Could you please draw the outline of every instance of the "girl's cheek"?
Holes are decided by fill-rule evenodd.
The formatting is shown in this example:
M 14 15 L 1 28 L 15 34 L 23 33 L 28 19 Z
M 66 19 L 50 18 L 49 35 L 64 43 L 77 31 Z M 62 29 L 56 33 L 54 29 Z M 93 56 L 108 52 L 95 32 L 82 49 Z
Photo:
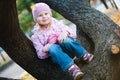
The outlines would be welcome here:
M 41 22 L 43 20 L 40 18 L 39 17 L 38 22 Z

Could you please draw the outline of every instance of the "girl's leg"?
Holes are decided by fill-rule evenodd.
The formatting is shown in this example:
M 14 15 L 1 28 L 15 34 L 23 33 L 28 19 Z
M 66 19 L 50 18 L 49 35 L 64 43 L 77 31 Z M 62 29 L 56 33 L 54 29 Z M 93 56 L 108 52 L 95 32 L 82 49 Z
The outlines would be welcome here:
M 83 71 L 82 73 L 79 67 L 75 64 L 74 63 L 72 59 L 62 50 L 59 44 L 54 44 L 52 45 L 51 45 L 48 51 L 52 59 L 52 61 L 58 64 L 59 64 L 63 71 L 67 71 L 73 78 L 74 80 L 79 79 L 84 75 Z
M 66 71 L 70 66 L 74 64 L 74 63 L 72 59 L 73 58 L 71 58 L 64 52 L 63 51 L 59 45 L 60 44 L 55 44 L 51 45 L 48 51 L 51 57 L 53 62 L 59 64 L 63 71 Z
M 67 55 L 70 55 L 72 57 L 76 56 L 80 58 L 83 57 L 83 56 L 86 52 L 86 50 L 78 43 L 72 38 L 71 37 L 67 37 L 65 42 L 64 40 L 60 45 L 65 52 L 69 54 Z
M 83 60 L 88 63 L 93 59 L 93 55 L 89 53 L 78 43 L 72 38 L 71 37 L 67 37 L 65 42 L 64 40 L 61 45 L 60 43 L 61 48 L 67 53 L 68 53 L 68 55 L 72 56 L 72 59 L 74 56 L 78 56 L 77 57 L 82 59 Z

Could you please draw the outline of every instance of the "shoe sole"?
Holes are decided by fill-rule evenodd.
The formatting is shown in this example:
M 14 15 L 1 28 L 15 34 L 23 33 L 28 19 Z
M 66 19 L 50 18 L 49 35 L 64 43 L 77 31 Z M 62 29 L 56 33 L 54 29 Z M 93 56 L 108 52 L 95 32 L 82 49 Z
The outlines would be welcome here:
M 78 80 L 82 78 L 84 74 L 83 72 L 79 72 L 78 74 L 77 72 L 77 75 L 75 79 L 73 80 Z

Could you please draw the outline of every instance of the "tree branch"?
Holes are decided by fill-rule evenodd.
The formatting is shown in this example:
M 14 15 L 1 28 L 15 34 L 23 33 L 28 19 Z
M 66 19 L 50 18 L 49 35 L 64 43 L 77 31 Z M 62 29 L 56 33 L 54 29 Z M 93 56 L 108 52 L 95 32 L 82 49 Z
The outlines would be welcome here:
M 120 53 L 120 47 L 116 45 L 112 45 L 111 47 L 111 51 L 113 54 L 117 54 Z

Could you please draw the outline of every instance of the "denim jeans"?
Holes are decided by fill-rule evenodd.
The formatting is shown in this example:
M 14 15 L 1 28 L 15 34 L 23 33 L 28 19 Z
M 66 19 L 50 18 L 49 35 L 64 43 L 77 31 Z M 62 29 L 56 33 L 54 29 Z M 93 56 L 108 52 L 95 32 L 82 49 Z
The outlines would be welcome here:
M 75 56 L 79 57 L 80 59 L 86 52 L 86 50 L 78 43 L 72 38 L 71 37 L 67 37 L 66 40 L 67 41 L 64 41 L 60 44 L 55 44 L 51 45 L 48 51 L 48 52 L 50 55 L 53 62 L 59 64 L 63 71 L 66 71 L 73 63 L 74 65 L 74 62 L 72 58 Z

